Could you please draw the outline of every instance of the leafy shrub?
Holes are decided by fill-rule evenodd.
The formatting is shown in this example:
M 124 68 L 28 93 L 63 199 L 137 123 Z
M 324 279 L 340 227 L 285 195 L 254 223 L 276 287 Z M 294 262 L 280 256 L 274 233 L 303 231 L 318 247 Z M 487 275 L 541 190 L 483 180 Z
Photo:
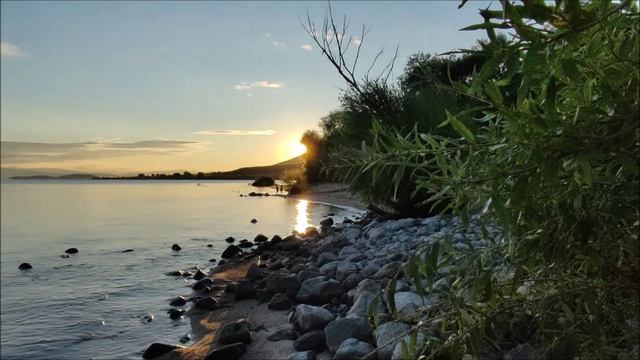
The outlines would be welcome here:
M 433 248 L 409 261 L 408 270 L 414 283 L 433 278 L 441 264 L 456 264 L 456 280 L 438 305 L 426 312 L 439 323 L 430 326 L 422 353 L 431 358 L 445 354 L 457 359 L 464 354 L 482 355 L 493 339 L 540 344 L 539 356 L 551 358 L 637 358 L 639 354 L 640 256 L 638 238 L 640 227 L 640 125 L 639 14 L 633 1 L 583 3 L 573 0 L 557 0 L 555 7 L 536 0 L 517 5 L 504 1 L 500 11 L 481 10 L 484 22 L 466 29 L 485 29 L 492 41 L 485 46 L 490 57 L 470 81 L 456 81 L 455 89 L 478 102 L 479 107 L 459 113 L 447 110 L 443 126 L 449 126 L 459 134 L 459 139 L 415 130 L 406 136 L 382 125 L 374 127 L 373 141 L 354 154 L 359 157 L 343 170 L 356 180 L 365 173 L 393 185 L 393 190 L 403 186 L 404 174 L 409 170 L 417 189 L 433 194 L 427 203 L 448 207 L 466 221 L 472 213 L 482 211 L 485 222 L 497 224 L 503 233 L 499 238 L 487 237 L 491 245 L 482 252 L 450 248 L 433 256 Z M 494 34 L 496 28 L 512 31 L 515 40 L 505 43 Z M 461 119 L 470 115 L 482 126 L 474 132 Z

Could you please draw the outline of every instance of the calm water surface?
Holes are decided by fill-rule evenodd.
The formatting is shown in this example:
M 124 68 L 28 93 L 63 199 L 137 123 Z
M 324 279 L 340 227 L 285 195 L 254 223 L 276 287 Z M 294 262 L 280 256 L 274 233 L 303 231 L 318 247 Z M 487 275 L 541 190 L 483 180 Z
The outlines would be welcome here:
M 297 200 L 274 197 L 238 197 L 254 190 L 244 181 L 195 182 L 190 181 L 3 181 L 1 185 L 1 359 L 93 359 L 138 358 L 151 342 L 177 343 L 190 329 L 188 320 L 171 321 L 166 313 L 169 298 L 179 295 L 189 295 L 192 281 L 166 276 L 164 272 L 198 266 L 204 269 L 211 268 L 210 258 L 217 258 L 227 245 L 223 239 L 229 236 L 252 239 L 257 233 L 285 235 L 295 229 L 302 230 L 334 212 L 334 220 L 356 215 L 355 211 Z M 64 258 L 60 257 L 69 246 L 79 248 L 79 254 Z M 27 272 L 16 269 L 21 262 L 29 262 L 35 267 Z M 146 314 L 155 314 L 155 320 L 149 323 L 140 320 Z M 177 242 L 184 250 L 174 253 L 169 247 Z M 252 218 L 258 219 L 257 225 L 249 223 Z M 134 252 L 122 253 L 127 248 Z

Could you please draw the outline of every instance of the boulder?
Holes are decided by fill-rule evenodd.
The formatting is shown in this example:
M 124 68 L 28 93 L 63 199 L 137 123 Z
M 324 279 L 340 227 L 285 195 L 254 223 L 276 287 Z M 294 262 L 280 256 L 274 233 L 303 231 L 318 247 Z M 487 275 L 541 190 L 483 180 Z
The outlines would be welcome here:
M 394 276 L 398 271 L 402 265 L 402 263 L 397 261 L 393 261 L 395 262 L 390 262 L 384 265 L 373 277 L 375 279 L 381 280 L 382 279 L 388 279 Z
M 279 293 L 296 292 L 300 288 L 301 284 L 295 274 L 286 275 L 282 274 L 275 274 L 267 278 L 266 283 L 268 290 L 274 293 Z
M 170 319 L 175 320 L 179 319 L 183 317 L 185 313 L 185 311 L 181 309 L 171 309 L 168 311 Z
M 371 260 L 360 272 L 360 274 L 365 277 L 370 277 L 375 274 L 380 270 L 380 266 L 376 263 L 372 261 Z
M 325 227 L 331 226 L 335 223 L 334 222 L 332 218 L 330 217 L 327 218 L 320 221 L 320 223 L 321 226 L 327 226 Z
M 333 298 L 340 298 L 344 292 L 344 289 L 338 281 L 322 276 L 305 280 L 297 293 L 296 298 L 302 302 L 316 304 L 323 304 L 328 302 Z
M 360 359 L 376 349 L 370 344 L 366 342 L 360 341 L 354 338 L 351 338 L 344 341 L 339 347 L 335 353 L 334 360 L 345 360 Z
M 297 352 L 290 355 L 287 359 L 288 360 L 315 360 L 316 358 L 314 351 L 304 351 L 300 352 Z
M 27 270 L 32 269 L 32 265 L 29 263 L 21 263 L 18 268 L 20 270 Z
M 251 282 L 247 281 L 239 281 L 235 287 L 234 291 L 235 293 L 234 298 L 236 301 L 253 298 L 256 294 L 257 290 Z
M 342 318 L 334 320 L 326 326 L 324 330 L 326 338 L 327 347 L 331 353 L 335 353 L 344 341 L 351 338 L 363 341 L 368 340 L 372 333 L 372 329 L 368 322 L 365 318 L 355 317 L 350 318 Z
M 214 350 L 205 356 L 204 360 L 235 360 L 241 357 L 246 351 L 246 347 L 243 343 L 240 342 L 228 345 L 227 345 Z
M 295 307 L 294 323 L 296 327 L 302 334 L 314 330 L 323 329 L 327 324 L 335 319 L 335 315 L 324 308 L 302 304 Z
M 357 272 L 358 268 L 356 264 L 354 263 L 344 261 L 337 265 L 335 277 L 338 281 L 342 281 L 348 277 L 348 276 Z
M 182 306 L 186 305 L 187 301 L 187 299 L 181 296 L 179 296 L 170 300 L 169 305 L 174 306 Z
M 306 333 L 297 338 L 294 343 L 294 349 L 298 351 L 305 351 L 310 350 L 320 352 L 326 347 L 325 340 L 325 335 L 323 330 L 315 330 Z
M 227 259 L 243 253 L 243 251 L 240 247 L 233 245 L 229 245 L 224 251 L 221 256 L 223 259 Z
M 346 277 L 342 283 L 345 289 L 348 290 L 355 288 L 360 282 L 364 280 L 364 278 L 362 275 L 354 273 Z
M 266 236 L 262 234 L 258 234 L 254 239 L 254 242 L 259 243 L 266 242 L 268 240 L 267 236 Z
M 347 317 L 365 317 L 368 315 L 369 309 L 372 303 L 373 303 L 377 296 L 375 293 L 366 292 L 355 298 L 354 303 L 347 313 Z M 378 301 L 378 312 L 383 312 L 384 310 L 383 305 Z
M 315 263 L 316 266 L 320 266 L 320 267 L 330 262 L 338 260 L 338 256 L 335 254 L 331 252 L 322 252 L 318 257 Z
M 201 280 L 200 280 L 193 284 L 192 289 L 196 291 L 204 290 L 206 287 L 210 287 L 213 286 L 213 280 L 209 278 L 205 278 Z
M 272 245 L 276 245 L 284 240 L 280 237 L 280 236 L 276 234 L 271 238 L 270 242 Z
M 275 332 L 268 336 L 267 340 L 271 341 L 292 340 L 296 340 L 297 336 L 293 328 L 288 328 L 286 329 L 281 329 Z
M 339 261 L 332 261 L 320 267 L 319 271 L 325 275 L 330 277 L 334 277 L 338 266 L 341 262 Z
M 250 248 L 254 246 L 254 243 L 245 239 L 244 239 L 239 242 L 238 247 L 243 248 Z
M 300 282 L 302 283 L 308 279 L 317 277 L 322 276 L 324 275 L 318 271 L 308 270 L 303 270 L 299 272 L 298 272 L 297 276 Z
M 262 270 L 257 264 L 253 263 L 254 264 L 251 264 L 247 271 L 247 273 L 245 277 L 249 280 L 254 281 L 261 279 L 265 276 Z
M 79 252 L 77 248 L 71 247 L 73 248 L 69 248 L 65 250 L 65 253 L 70 254 L 77 254 Z M 176 246 L 178 245 L 173 245 Z
M 392 342 L 391 341 L 397 338 L 410 329 L 410 325 L 402 322 L 392 321 L 379 325 L 374 332 L 374 335 L 378 349 L 377 353 L 380 360 L 389 360 L 396 345 L 401 342 L 402 338 L 400 338 Z M 384 346 L 382 345 L 389 343 L 388 345 Z
M 268 309 L 275 310 L 289 310 L 294 304 L 287 296 L 281 293 L 276 293 L 273 297 L 269 303 L 268 308 Z
M 404 337 L 399 343 L 395 345 L 392 353 L 391 360 L 404 360 L 402 352 L 402 340 L 407 344 L 409 344 L 411 340 L 411 335 L 409 334 Z M 425 338 L 422 333 L 416 333 L 416 348 L 419 349 L 424 345 Z M 522 358 L 519 357 L 514 359 L 508 359 L 510 360 L 526 360 Z M 526 359 L 527 360 L 534 360 L 534 358 Z
M 234 242 L 236 240 L 232 237 L 227 237 L 225 240 L 226 242 L 230 244 Z
M 426 304 L 424 300 L 419 294 L 411 292 L 396 292 L 394 295 L 394 300 L 396 308 L 400 317 L 406 317 L 416 313 L 416 310 Z
M 217 301 L 217 300 L 212 297 L 206 296 L 208 297 L 203 297 L 197 300 L 194 305 L 196 309 L 204 310 L 208 310 L 212 311 L 217 309 L 219 305 Z
M 282 250 L 285 251 L 294 251 L 298 249 L 304 244 L 304 240 L 298 237 L 292 235 L 288 235 L 290 236 L 285 237 L 281 242 L 276 245 L 276 249 Z
M 233 323 L 223 326 L 218 333 L 218 342 L 222 344 L 231 344 L 240 342 L 246 344 L 248 344 L 252 342 L 250 331 L 250 325 L 246 319 L 239 319 Z
M 206 274 L 200 270 L 197 270 L 193 277 L 194 280 L 200 280 L 206 277 Z
M 175 349 L 182 348 L 181 346 L 178 346 L 160 343 L 153 343 L 148 347 L 142 355 L 143 359 L 150 359 L 154 358 L 159 357 L 170 352 Z
M 261 176 L 254 180 L 254 181 L 251 185 L 255 187 L 270 187 L 274 185 L 275 184 L 275 180 L 273 178 L 265 176 Z

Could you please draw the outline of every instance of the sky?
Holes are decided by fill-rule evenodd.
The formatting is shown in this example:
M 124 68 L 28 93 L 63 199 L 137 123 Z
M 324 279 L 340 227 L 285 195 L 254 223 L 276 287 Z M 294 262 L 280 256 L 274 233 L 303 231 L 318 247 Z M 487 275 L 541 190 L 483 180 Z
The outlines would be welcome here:
M 289 159 L 295 154 L 295 144 L 304 130 L 316 128 L 320 119 L 339 106 L 339 97 L 346 85 L 305 32 L 300 21 L 306 22 L 307 11 L 316 22 L 322 22 L 328 2 L 100 2 L 96 1 L 35 2 L 1 1 L 1 97 L 1 167 L 56 168 L 113 174 L 177 170 L 204 171 L 228 170 L 243 166 L 266 165 Z M 362 24 L 369 30 L 364 40 L 358 74 L 363 75 L 376 53 L 384 47 L 381 63 L 390 60 L 397 45 L 399 49 L 394 75 L 399 74 L 409 56 L 417 52 L 436 53 L 473 46 L 482 33 L 459 31 L 462 27 L 481 22 L 477 9 L 488 5 L 484 2 L 469 2 L 459 11 L 456 1 L 392 2 L 355 1 L 331 3 L 334 17 L 348 16 L 350 27 L 348 33 L 357 40 Z

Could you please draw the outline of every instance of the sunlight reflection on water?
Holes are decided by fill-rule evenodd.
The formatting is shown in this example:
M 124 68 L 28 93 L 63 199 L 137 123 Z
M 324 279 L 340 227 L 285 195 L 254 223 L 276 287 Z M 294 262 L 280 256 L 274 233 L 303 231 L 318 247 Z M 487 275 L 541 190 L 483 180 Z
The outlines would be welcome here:
M 309 222 L 309 213 L 308 211 L 309 201 L 305 200 L 300 200 L 296 205 L 297 214 L 296 215 L 295 230 L 301 233 L 304 233 L 308 227 L 312 225 Z

